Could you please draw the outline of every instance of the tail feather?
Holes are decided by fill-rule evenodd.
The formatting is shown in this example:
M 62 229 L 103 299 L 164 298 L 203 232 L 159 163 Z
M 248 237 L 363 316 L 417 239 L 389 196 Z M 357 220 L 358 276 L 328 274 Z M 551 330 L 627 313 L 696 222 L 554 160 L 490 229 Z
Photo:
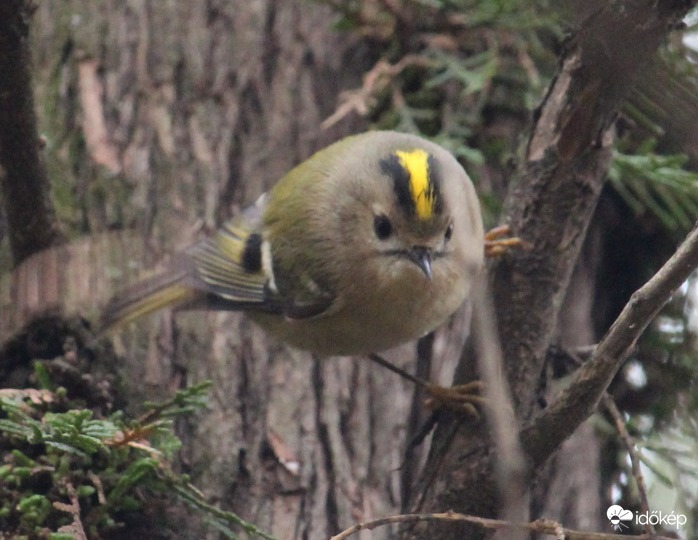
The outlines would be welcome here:
M 186 282 L 189 275 L 186 271 L 175 271 L 171 270 L 143 280 L 129 287 L 112 298 L 103 311 L 101 323 L 101 330 L 106 331 L 113 330 L 151 313 L 168 306 L 176 307 L 191 303 L 201 297 L 201 292 L 190 286 Z

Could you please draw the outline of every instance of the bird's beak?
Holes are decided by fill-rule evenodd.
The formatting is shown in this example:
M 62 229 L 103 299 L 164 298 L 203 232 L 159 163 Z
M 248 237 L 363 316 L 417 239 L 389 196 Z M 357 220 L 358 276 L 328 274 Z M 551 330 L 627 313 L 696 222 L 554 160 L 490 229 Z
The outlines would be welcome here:
M 431 251 L 427 248 L 419 246 L 415 246 L 410 250 L 408 252 L 410 260 L 416 264 L 430 281 L 432 280 L 433 276 L 431 265 L 432 259 Z

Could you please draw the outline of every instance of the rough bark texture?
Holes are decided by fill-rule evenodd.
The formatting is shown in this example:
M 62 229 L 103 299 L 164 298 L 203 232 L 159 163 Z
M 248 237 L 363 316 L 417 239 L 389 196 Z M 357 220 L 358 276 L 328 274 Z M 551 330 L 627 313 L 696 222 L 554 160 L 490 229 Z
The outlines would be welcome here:
M 63 239 L 49 194 L 50 187 L 40 147 L 40 141 L 37 128 L 31 77 L 31 53 L 29 43 L 29 25 L 32 11 L 31 2 L 24 0 L 8 0 L 0 3 L 0 178 L 8 233 L 14 265 L 18 265 L 25 259 L 41 250 L 60 243 Z
M 640 67 L 651 59 L 660 42 L 689 9 L 691 2 L 663 2 L 634 1 L 607 6 L 591 15 L 576 33 L 562 57 L 560 70 L 539 110 L 528 145 L 525 160 L 505 200 L 504 221 L 533 244 L 533 250 L 502 259 L 490 269 L 506 372 L 512 389 L 514 404 L 522 423 L 531 418 L 538 402 L 536 394 L 546 351 L 554 335 L 562 303 L 610 162 L 613 123 L 622 98 L 627 94 Z M 495 516 L 499 510 L 496 484 L 493 479 L 495 452 L 482 426 L 464 426 L 454 419 L 439 426 L 425 472 L 420 496 L 414 500 L 413 508 L 419 511 L 434 511 L 447 508 L 482 516 Z M 460 527 L 420 524 L 403 530 L 402 538 L 438 537 L 443 539 L 473 537 L 480 532 L 469 526 Z M 527 456 L 531 464 L 541 467 L 564 438 L 536 455 Z M 460 373 L 465 378 L 472 376 L 473 363 L 471 357 Z

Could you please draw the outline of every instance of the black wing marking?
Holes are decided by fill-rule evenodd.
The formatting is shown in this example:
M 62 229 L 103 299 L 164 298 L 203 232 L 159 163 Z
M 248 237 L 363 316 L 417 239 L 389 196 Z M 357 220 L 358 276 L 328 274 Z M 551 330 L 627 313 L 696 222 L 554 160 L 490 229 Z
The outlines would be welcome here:
M 266 197 L 262 196 L 256 204 L 247 209 L 240 215 L 225 223 L 213 237 L 202 241 L 186 251 L 185 256 L 193 261 L 195 269 L 194 287 L 209 294 L 211 302 L 216 296 L 220 301 L 213 302 L 218 309 L 241 309 L 257 307 L 263 310 L 278 311 L 270 305 L 268 288 L 270 280 L 262 263 L 263 240 L 261 230 Z
M 193 261 L 195 269 L 193 287 L 206 293 L 206 305 L 212 309 L 231 310 L 249 309 L 282 315 L 291 319 L 303 319 L 320 315 L 332 306 L 335 295 L 320 289 L 313 283 L 307 286 L 298 286 L 295 294 L 285 298 L 284 293 L 275 290 L 272 260 L 265 261 L 265 240 L 262 233 L 262 221 L 265 199 L 261 198 L 256 205 L 247 209 L 238 217 L 226 223 L 212 238 L 202 241 L 186 252 L 185 257 Z M 271 253 L 267 253 L 266 258 L 271 260 Z

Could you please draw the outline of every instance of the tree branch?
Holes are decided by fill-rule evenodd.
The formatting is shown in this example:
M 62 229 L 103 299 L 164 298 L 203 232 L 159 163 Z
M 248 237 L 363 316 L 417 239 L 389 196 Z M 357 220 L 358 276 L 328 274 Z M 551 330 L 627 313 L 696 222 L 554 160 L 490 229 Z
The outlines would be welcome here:
M 540 109 L 528 143 L 526 159 L 506 198 L 503 216 L 514 232 L 533 244 L 533 249 L 503 258 L 491 268 L 491 277 L 506 366 L 517 410 L 522 418 L 529 418 L 533 412 L 536 384 L 557 323 L 559 311 L 609 168 L 614 137 L 614 123 L 620 106 L 633 87 L 633 80 L 654 57 L 656 49 L 667 34 L 682 18 L 694 2 L 676 1 L 657 3 L 640 0 L 628 0 L 618 3 L 606 3 L 585 20 L 568 44 L 557 75 Z
M 647 534 L 637 535 L 586 532 L 565 528 L 557 522 L 545 519 L 541 519 L 528 523 L 514 523 L 506 521 L 479 517 L 451 512 L 444 513 L 395 515 L 357 524 L 330 538 L 330 540 L 345 540 L 357 532 L 364 530 L 372 530 L 380 526 L 395 523 L 424 522 L 428 521 L 449 522 L 453 523 L 462 522 L 470 523 L 485 529 L 513 532 L 536 533 L 540 535 L 554 536 L 559 539 L 570 540 L 620 540 L 624 539 L 639 540 L 671 540 L 667 537 Z
M 635 442 L 628 431 L 625 421 L 613 398 L 605 391 L 602 397 L 602 402 L 604 406 L 613 419 L 622 441 L 625 445 L 630 458 L 633 476 L 636 482 L 639 496 L 641 511 L 647 515 L 651 513 L 646 485 L 641 469 L 641 462 L 635 447 Z M 643 526 L 646 534 L 651 535 L 656 534 L 655 527 L 648 521 Z
M 522 431 L 522 444 L 537 466 L 541 464 L 594 410 L 613 377 L 629 354 L 642 333 L 675 291 L 698 266 L 698 225 L 697 223 L 676 252 L 646 284 L 633 294 L 630 300 L 590 357 L 575 374 L 571 383 L 562 393 L 533 423 Z
M 31 60 L 28 42 L 29 21 L 34 7 L 29 0 L 3 0 L 0 4 L 0 180 L 7 219 L 14 265 L 16 266 L 31 255 L 46 248 L 59 244 L 64 241 L 49 194 L 49 181 L 41 154 L 31 81 Z
M 627 0 L 604 4 L 581 24 L 563 53 L 559 71 L 538 111 L 526 151 L 526 159 L 511 185 L 504 204 L 503 218 L 514 234 L 531 243 L 534 248 L 501 257 L 489 270 L 506 372 L 517 414 L 523 422 L 532 417 L 536 409 L 536 390 L 545 357 L 556 328 L 559 312 L 611 161 L 615 118 L 623 100 L 633 88 L 633 81 L 642 66 L 652 59 L 660 43 L 683 18 L 695 1 L 675 0 L 657 3 L 646 0 Z M 449 508 L 475 515 L 496 516 L 502 502 L 492 479 L 496 456 L 496 447 L 483 426 L 469 426 L 455 419 L 440 424 L 433 439 L 432 450 L 422 478 L 421 495 L 413 507 L 417 512 Z M 552 434 L 539 430 L 526 432 L 530 440 L 523 448 L 531 451 L 535 446 L 535 467 L 539 467 L 579 423 L 554 414 L 546 424 L 549 429 L 562 429 L 552 445 L 541 439 Z M 464 525 L 453 527 L 411 525 L 401 534 L 403 539 L 434 537 L 445 539 L 480 536 L 476 529 Z M 476 377 L 472 350 L 465 350 L 455 383 Z

